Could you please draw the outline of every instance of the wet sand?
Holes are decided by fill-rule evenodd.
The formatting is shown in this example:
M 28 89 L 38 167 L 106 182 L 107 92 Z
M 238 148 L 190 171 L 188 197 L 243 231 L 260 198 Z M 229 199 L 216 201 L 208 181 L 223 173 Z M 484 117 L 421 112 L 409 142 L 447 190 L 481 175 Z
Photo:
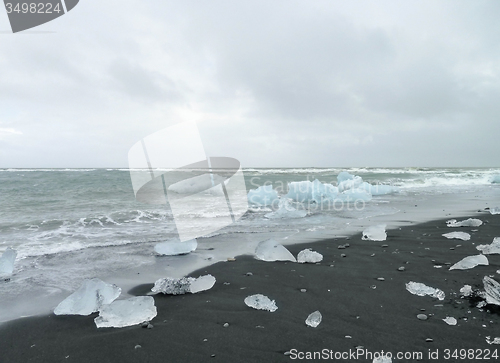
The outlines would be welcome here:
M 448 270 L 449 266 L 467 256 L 478 254 L 475 245 L 492 243 L 494 237 L 500 237 L 500 216 L 484 213 L 472 216 L 486 222 L 480 227 L 449 228 L 443 220 L 389 230 L 387 240 L 382 242 L 361 240 L 361 232 L 346 239 L 331 239 L 310 243 L 286 246 L 295 255 L 306 247 L 323 254 L 324 258 L 320 264 L 301 264 L 289 262 L 263 262 L 248 256 L 237 257 L 235 261 L 222 262 L 192 273 L 194 277 L 208 273 L 216 277 L 217 282 L 211 290 L 196 294 L 173 296 L 155 295 L 158 314 L 152 321 L 153 328 L 130 327 L 97 329 L 93 320 L 98 314 L 86 317 L 53 315 L 20 319 L 0 325 L 0 362 L 277 362 L 300 361 L 301 353 L 318 352 L 331 361 L 349 361 L 372 362 L 370 353 L 390 351 L 393 355 L 393 362 L 410 362 L 419 357 L 395 359 L 397 352 L 422 354 L 422 362 L 473 361 L 473 359 L 445 359 L 445 355 L 456 349 L 473 349 L 484 354 L 484 349 L 500 351 L 500 345 L 487 345 L 485 336 L 500 336 L 498 309 L 478 309 L 459 296 L 459 290 L 465 283 L 482 289 L 482 278 L 488 274 L 500 282 L 500 255 L 489 255 L 489 266 L 478 266 L 470 270 Z M 409 281 L 419 282 L 443 290 L 447 295 L 443 301 L 427 296 L 422 297 L 410 294 L 404 286 Z M 243 301 L 246 296 L 259 293 L 276 301 L 278 309 L 275 313 L 248 308 Z M 305 318 L 316 309 L 322 313 L 323 321 L 317 328 L 306 327 Z M 471 241 L 449 240 L 441 235 L 453 231 L 463 231 L 471 234 Z M 135 295 L 146 295 L 153 283 L 136 287 L 130 292 Z M 457 326 L 450 326 L 441 320 L 449 315 L 459 320 Z M 427 314 L 428 320 L 417 320 L 417 314 Z M 430 359 L 429 353 L 438 354 L 438 359 Z M 339 249 L 344 243 L 349 243 L 349 248 Z M 359 355 L 353 360 L 357 348 Z M 455 216 L 459 220 L 468 218 Z

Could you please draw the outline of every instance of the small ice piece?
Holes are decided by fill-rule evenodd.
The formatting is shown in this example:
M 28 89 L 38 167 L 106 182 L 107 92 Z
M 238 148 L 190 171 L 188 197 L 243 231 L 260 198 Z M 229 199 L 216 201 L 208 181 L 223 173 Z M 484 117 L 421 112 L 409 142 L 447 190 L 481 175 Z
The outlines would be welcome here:
M 0 258 L 0 277 L 6 277 L 12 274 L 14 267 L 15 260 L 17 255 L 17 251 L 9 247 L 5 250 L 5 251 Z
M 449 239 L 458 239 L 466 241 L 471 239 L 471 235 L 465 232 L 452 232 L 441 235 Z
M 442 320 L 449 325 L 457 325 L 457 321 L 456 318 L 452 317 L 445 317 L 447 318 L 443 319 Z
M 323 255 L 317 252 L 310 249 L 304 249 L 298 253 L 297 260 L 298 263 L 314 263 L 321 262 L 323 259 Z
M 384 355 L 382 355 L 373 359 L 372 363 L 392 363 L 392 358 L 388 357 Z
M 264 261 L 270 262 L 277 261 L 288 261 L 297 262 L 294 256 L 282 245 L 277 242 L 273 239 L 270 239 L 259 243 L 255 251 L 255 255 L 257 259 Z
M 485 290 L 485 294 L 486 302 L 489 304 L 500 305 L 500 284 L 495 280 L 487 276 L 486 275 L 483 279 L 483 283 Z
M 155 245 L 154 250 L 157 254 L 162 255 L 170 255 L 168 256 L 176 255 L 180 255 L 187 254 L 197 249 L 197 240 L 195 239 L 185 241 L 181 242 L 178 237 L 173 239 L 163 242 L 159 243 Z
M 486 342 L 491 345 L 492 344 L 500 344 L 500 337 L 495 337 L 492 341 L 490 336 L 486 336 Z
M 307 210 L 298 210 L 291 206 L 289 199 L 283 196 L 279 201 L 279 209 L 274 212 L 269 213 L 265 214 L 265 217 L 270 219 L 293 218 L 304 218 L 307 214 Z
M 77 290 L 61 302 L 54 310 L 54 315 L 89 315 L 99 310 L 104 305 L 109 304 L 115 300 L 121 293 L 121 288 L 113 284 L 109 284 L 100 280 L 100 279 L 95 278 L 85 280 L 78 290 Z
M 463 297 L 467 297 L 472 295 L 473 291 L 472 292 L 472 287 L 469 285 L 464 285 L 460 290 L 460 292 Z
M 490 210 L 489 210 L 492 215 L 500 214 L 500 207 L 493 207 L 495 208 L 490 208 Z
M 500 237 L 495 237 L 493 241 L 490 245 L 480 245 L 476 246 L 476 249 L 480 251 L 485 255 L 494 254 L 500 254 Z
M 110 327 L 118 328 L 135 325 L 152 320 L 157 315 L 157 311 L 153 297 L 149 296 L 138 296 L 123 300 L 117 300 L 108 305 L 103 305 L 99 311 L 99 316 L 94 319 L 97 328 Z
M 458 223 L 456 219 L 449 220 L 446 222 L 448 227 L 478 227 L 482 225 L 483 223 L 481 220 L 477 219 L 470 218 L 459 222 Z
M 316 327 L 321 323 L 322 319 L 322 315 L 319 311 L 315 311 L 309 315 L 305 321 L 305 322 L 307 326 L 315 328 Z
M 435 288 L 430 287 L 422 283 L 421 283 L 410 281 L 410 282 L 406 284 L 406 289 L 411 293 L 419 296 L 423 296 L 428 295 L 432 297 L 437 298 L 440 300 L 444 300 L 445 296 L 445 294 L 442 290 Z
M 159 279 L 155 282 L 154 287 L 150 290 L 154 293 L 160 293 L 172 295 L 179 295 L 189 293 L 197 293 L 203 291 L 209 290 L 215 285 L 216 279 L 212 275 L 208 274 L 197 278 L 190 277 L 174 278 L 168 277 Z
M 250 190 L 248 194 L 248 200 L 251 205 L 257 206 L 261 207 L 270 206 L 278 199 L 278 195 L 276 191 L 272 189 L 272 185 L 263 185 L 254 190 Z
M 270 312 L 275 312 L 278 308 L 276 305 L 274 300 L 270 300 L 267 296 L 260 294 L 256 294 L 246 297 L 244 300 L 245 304 L 250 307 L 259 310 L 266 310 Z
M 365 240 L 381 241 L 385 241 L 387 237 L 387 235 L 385 231 L 386 226 L 387 225 L 384 224 L 380 225 L 370 226 L 363 231 L 362 239 Z
M 462 270 L 471 269 L 479 265 L 489 265 L 489 261 L 488 261 L 487 257 L 481 254 L 482 255 L 478 255 L 468 256 L 459 261 L 449 268 L 449 270 L 453 270 L 457 269 Z
M 364 182 L 360 185 L 359 189 L 363 189 L 369 193 L 373 196 L 375 196 L 391 194 L 399 192 L 399 188 L 394 186 L 388 185 L 379 185 L 381 184 L 373 185 L 369 184 L 369 183 Z

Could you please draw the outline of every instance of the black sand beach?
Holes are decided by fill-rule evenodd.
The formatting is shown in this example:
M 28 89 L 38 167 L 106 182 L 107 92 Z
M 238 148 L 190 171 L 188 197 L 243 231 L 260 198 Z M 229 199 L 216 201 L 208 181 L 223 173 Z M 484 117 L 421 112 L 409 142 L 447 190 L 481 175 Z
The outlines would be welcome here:
M 480 310 L 458 295 L 459 290 L 465 283 L 482 289 L 482 278 L 489 274 L 499 281 L 500 255 L 489 255 L 490 266 L 478 266 L 470 270 L 448 270 L 449 266 L 467 256 L 479 254 L 474 246 L 491 243 L 500 234 L 500 216 L 483 213 L 473 217 L 480 218 L 485 224 L 476 228 L 448 228 L 444 219 L 388 231 L 388 239 L 382 242 L 361 240 L 361 233 L 347 239 L 333 239 L 286 247 L 295 255 L 304 248 L 311 248 L 325 256 L 320 264 L 302 264 L 287 262 L 262 262 L 248 256 L 237 257 L 235 261 L 222 262 L 193 273 L 194 277 L 208 273 L 216 277 L 217 282 L 211 290 L 197 294 L 174 296 L 155 295 L 158 316 L 152 320 L 153 328 L 147 329 L 136 326 L 118 329 L 111 328 L 97 329 L 93 320 L 97 314 L 88 317 L 55 315 L 21 319 L 0 326 L 0 362 L 285 362 L 299 359 L 299 352 L 323 352 L 330 361 L 350 361 L 373 362 L 369 354 L 382 351 L 393 353 L 393 362 L 417 362 L 417 357 L 397 359 L 396 353 L 422 352 L 422 361 L 437 362 L 462 362 L 475 361 L 469 357 L 464 359 L 450 357 L 455 349 L 474 349 L 476 357 L 480 352 L 485 358 L 485 348 L 500 354 L 500 345 L 487 345 L 485 336 L 500 336 L 498 309 L 490 313 L 487 308 Z M 245 296 L 261 293 L 276 301 L 279 310 L 272 313 L 248 308 L 243 301 Z M 410 281 L 420 282 L 442 290 L 447 294 L 443 301 L 427 296 L 422 297 L 410 294 L 404 287 Z M 307 327 L 304 321 L 316 309 L 322 313 L 323 321 L 317 328 Z M 442 233 L 461 231 L 471 233 L 471 241 L 447 240 Z M 153 284 L 135 287 L 132 294 L 145 295 Z M 448 316 L 458 319 L 457 326 L 449 326 L 442 319 Z M 369 355 L 348 356 L 358 348 Z M 428 320 L 416 319 L 420 313 L 428 315 Z M 345 249 L 337 249 L 346 242 L 351 245 Z M 452 217 L 460 220 L 468 218 Z

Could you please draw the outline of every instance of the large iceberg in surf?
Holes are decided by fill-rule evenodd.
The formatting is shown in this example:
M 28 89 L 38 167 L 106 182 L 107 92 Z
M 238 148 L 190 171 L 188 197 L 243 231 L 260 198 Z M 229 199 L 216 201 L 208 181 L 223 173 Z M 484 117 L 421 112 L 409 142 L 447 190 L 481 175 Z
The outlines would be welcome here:
M 294 218 L 302 218 L 307 215 L 307 211 L 303 210 L 298 210 L 291 206 L 289 199 L 285 197 L 282 197 L 279 202 L 279 207 L 276 211 L 265 214 L 265 217 L 271 219 Z
M 493 183 L 500 183 L 500 174 L 496 174 L 498 175 L 494 175 L 490 177 L 490 182 Z
M 356 189 L 360 187 L 363 182 L 362 178 L 358 176 L 354 176 L 350 175 L 353 177 L 342 181 L 338 183 L 338 188 L 339 192 L 342 192 L 351 189 Z
M 326 183 L 322 183 L 317 179 L 312 182 L 308 180 L 306 181 L 294 182 L 288 183 L 288 193 L 286 194 L 286 198 L 289 198 L 295 201 L 303 203 L 311 202 L 320 203 L 325 200 L 329 200 L 334 199 L 338 192 L 338 188 L 330 184 Z
M 263 241 L 258 244 L 255 251 L 255 257 L 260 260 L 268 262 L 279 261 L 288 261 L 297 262 L 294 256 L 282 245 L 277 242 L 273 239 Z
M 197 240 L 195 239 L 190 240 L 181 242 L 178 237 L 164 242 L 159 243 L 155 245 L 154 250 L 157 254 L 162 255 L 180 255 L 187 254 L 197 249 Z
M 365 240 L 381 241 L 385 241 L 387 237 L 387 234 L 385 230 L 386 226 L 385 224 L 380 224 L 382 225 L 377 225 L 371 226 L 365 229 L 362 233 L 362 239 Z
M 478 227 L 482 225 L 483 223 L 481 220 L 472 218 L 458 222 L 456 219 L 453 219 L 446 221 L 448 227 Z
M 257 206 L 261 207 L 270 206 L 278 199 L 278 195 L 276 191 L 272 189 L 272 185 L 263 185 L 254 190 L 250 190 L 248 193 L 248 200 L 251 205 Z
M 209 274 L 196 278 L 190 277 L 174 278 L 170 278 L 170 277 L 158 279 L 151 290 L 154 293 L 160 293 L 174 295 L 179 295 L 189 293 L 196 293 L 207 290 L 211 289 L 214 285 L 216 281 L 215 277 Z
M 63 300 L 54 310 L 54 315 L 89 315 L 92 313 L 96 312 L 104 305 L 109 304 L 115 300 L 121 293 L 121 288 L 113 284 L 109 284 L 96 278 L 84 281 L 80 288 Z
M 149 296 L 138 296 L 123 300 L 117 300 L 107 305 L 103 305 L 99 310 L 99 316 L 94 319 L 97 328 L 110 327 L 118 328 L 135 325 L 152 320 L 157 315 L 157 311 L 153 297 Z
M 358 188 L 356 189 L 350 189 L 346 190 L 341 193 L 338 194 L 336 198 L 337 201 L 346 202 L 353 202 L 351 203 L 360 202 L 366 202 L 371 200 L 372 199 L 372 195 L 370 193 L 363 189 Z
M 4 278 L 7 277 L 13 273 L 15 260 L 17 255 L 17 251 L 9 247 L 5 251 L 0 258 L 0 277 Z
M 462 270 L 471 269 L 479 265 L 489 265 L 489 261 L 488 261 L 487 257 L 481 254 L 481 255 L 468 256 L 464 258 L 450 267 L 449 270 L 459 269 Z
M 500 254 L 500 237 L 495 237 L 493 241 L 490 245 L 480 245 L 476 246 L 476 249 L 480 251 L 485 255 L 492 254 Z

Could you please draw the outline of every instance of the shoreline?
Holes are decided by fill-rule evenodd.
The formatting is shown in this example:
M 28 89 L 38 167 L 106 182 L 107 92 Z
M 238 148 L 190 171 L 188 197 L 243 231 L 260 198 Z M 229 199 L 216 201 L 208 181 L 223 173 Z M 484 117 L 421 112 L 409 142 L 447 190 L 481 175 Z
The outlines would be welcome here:
M 96 329 L 93 319 L 97 314 L 88 317 L 47 315 L 14 320 L 0 325 L 0 350 L 5 361 L 72 362 L 143 361 L 174 361 L 193 362 L 218 361 L 259 362 L 263 361 L 284 362 L 292 358 L 283 354 L 295 348 L 299 352 L 330 350 L 336 352 L 345 352 L 361 346 L 369 352 L 422 352 L 427 362 L 426 354 L 437 349 L 441 358 L 445 349 L 495 349 L 496 345 L 487 345 L 485 336 L 495 337 L 500 316 L 469 306 L 469 302 L 456 295 L 465 283 L 482 289 L 482 276 L 492 275 L 499 281 L 500 255 L 489 255 L 490 266 L 478 266 L 470 270 L 448 270 L 448 266 L 467 256 L 477 254 L 476 244 L 491 244 L 494 237 L 500 236 L 500 215 L 474 213 L 471 217 L 483 220 L 484 224 L 479 227 L 448 228 L 445 220 L 468 218 L 452 217 L 388 230 L 387 240 L 382 242 L 361 240 L 361 232 L 348 237 L 285 245 L 295 255 L 304 248 L 311 248 L 325 256 L 321 264 L 302 264 L 287 262 L 263 262 L 248 256 L 238 256 L 234 262 L 220 262 L 190 273 L 195 277 L 209 272 L 218 280 L 211 290 L 197 294 L 174 296 L 154 295 L 158 316 L 152 320 L 153 330 L 137 327 Z M 426 296 L 422 297 L 410 294 L 404 287 L 408 281 L 421 282 L 444 291 L 447 297 L 442 301 Z M 279 310 L 273 313 L 248 308 L 243 301 L 246 296 L 261 293 L 276 301 Z M 303 321 L 316 309 L 322 313 L 324 321 L 316 328 L 307 327 Z M 454 231 L 463 231 L 471 234 L 471 241 L 450 240 L 440 235 Z M 130 293 L 144 296 L 153 284 L 135 286 Z M 447 315 L 458 319 L 457 326 L 450 326 L 442 321 Z M 429 316 L 424 322 L 415 317 L 422 313 Z M 350 243 L 350 248 L 338 249 L 338 245 Z

